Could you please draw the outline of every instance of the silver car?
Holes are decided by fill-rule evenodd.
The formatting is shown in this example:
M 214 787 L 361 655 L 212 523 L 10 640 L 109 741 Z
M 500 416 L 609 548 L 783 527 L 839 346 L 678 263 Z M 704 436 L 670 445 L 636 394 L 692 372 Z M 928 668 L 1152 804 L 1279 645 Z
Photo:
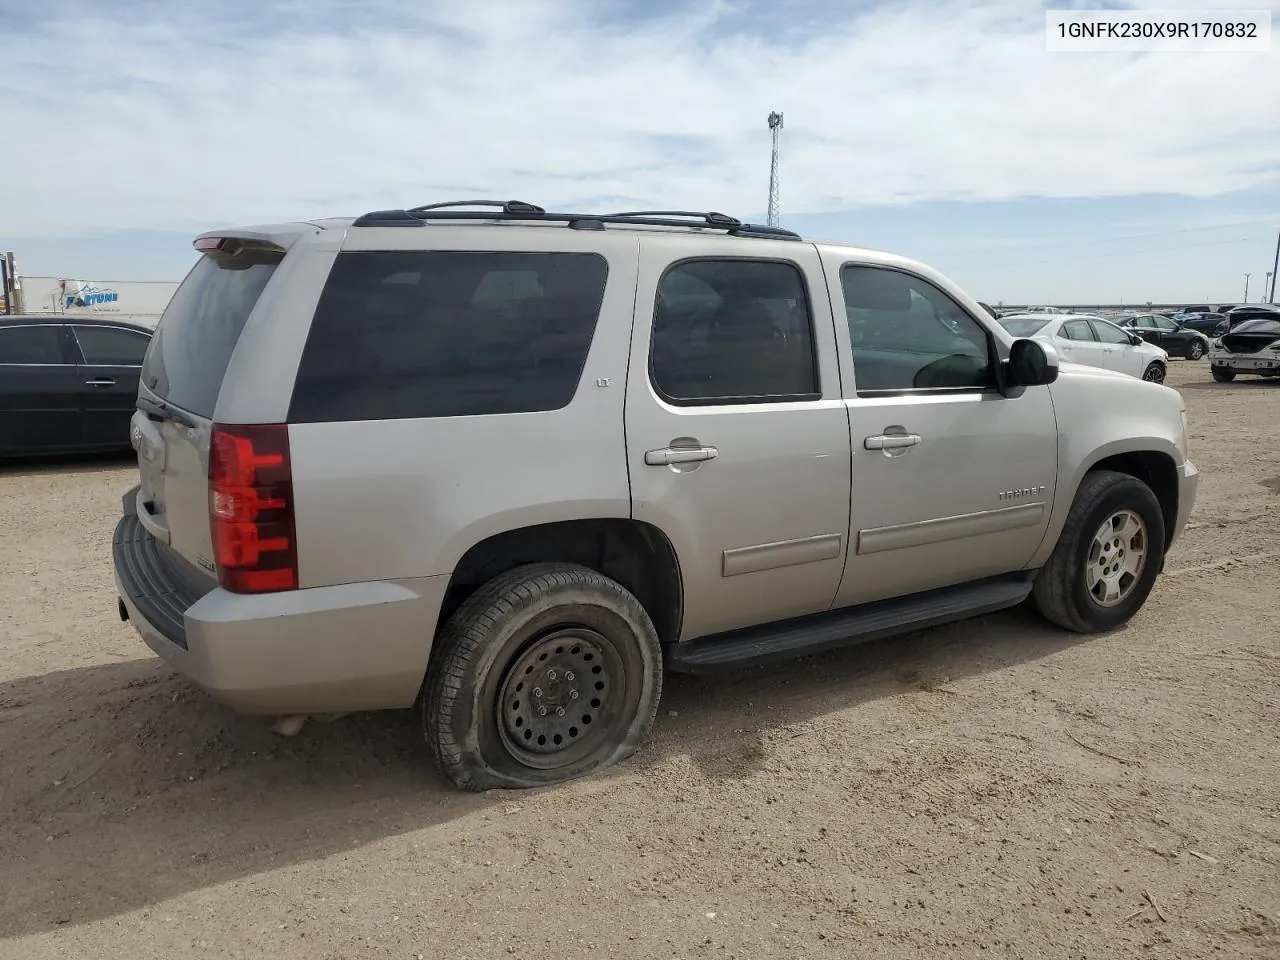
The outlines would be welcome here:
M 541 786 L 601 770 L 634 752 L 654 721 L 665 671 L 708 672 L 782 659 L 1012 607 L 1029 597 L 1051 623 L 1085 634 L 1119 627 L 1143 605 L 1193 505 L 1197 486 L 1179 394 L 1113 371 L 1059 362 L 1055 342 L 1015 337 L 938 271 L 901 256 L 803 238 L 715 213 L 553 213 L 525 203 L 465 203 L 378 212 L 359 217 L 217 230 L 194 241 L 200 258 L 170 303 L 144 361 L 132 431 L 141 483 L 126 496 L 113 544 L 120 611 L 155 652 L 215 697 L 243 712 L 299 717 L 412 706 L 444 773 L 463 789 Z

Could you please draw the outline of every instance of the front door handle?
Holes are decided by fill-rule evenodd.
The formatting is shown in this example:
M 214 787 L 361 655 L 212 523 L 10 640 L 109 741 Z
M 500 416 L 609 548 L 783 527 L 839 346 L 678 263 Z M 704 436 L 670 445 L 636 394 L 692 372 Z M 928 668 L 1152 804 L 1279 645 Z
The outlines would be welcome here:
M 671 447 L 647 451 L 644 455 L 644 462 L 648 465 L 668 465 L 708 461 L 718 457 L 718 449 L 714 447 L 704 446 L 687 448 Z
M 913 446 L 921 442 L 921 435 L 911 434 L 889 434 L 866 437 L 863 442 L 866 450 L 882 450 L 902 448 Z
M 101 377 L 85 381 L 85 384 L 94 387 L 107 387 L 115 385 L 117 381 L 109 378 Z

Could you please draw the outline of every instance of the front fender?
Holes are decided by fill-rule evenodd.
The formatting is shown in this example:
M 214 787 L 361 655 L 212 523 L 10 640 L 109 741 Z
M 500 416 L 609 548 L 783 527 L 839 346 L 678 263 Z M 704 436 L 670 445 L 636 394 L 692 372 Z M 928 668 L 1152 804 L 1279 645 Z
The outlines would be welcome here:
M 1181 470 L 1187 458 L 1182 415 L 1185 408 L 1181 396 L 1172 388 L 1112 375 L 1097 375 L 1076 369 L 1050 387 L 1058 426 L 1058 482 L 1046 534 L 1028 566 L 1035 569 L 1045 563 L 1055 547 L 1076 494 L 1086 474 L 1107 459 L 1127 454 L 1141 454 L 1166 458 L 1173 471 Z M 1175 517 L 1178 511 L 1176 502 L 1168 506 Z M 1175 484 L 1173 497 L 1179 495 Z

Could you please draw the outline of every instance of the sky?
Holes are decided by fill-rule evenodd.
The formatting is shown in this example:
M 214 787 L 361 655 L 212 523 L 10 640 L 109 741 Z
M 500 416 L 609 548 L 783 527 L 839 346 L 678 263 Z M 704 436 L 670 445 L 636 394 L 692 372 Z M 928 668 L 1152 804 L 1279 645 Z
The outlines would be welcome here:
M 1046 50 L 1045 4 L 1023 0 L 526 0 L 1 0 L 0 123 L 10 136 L 0 156 L 0 247 L 15 252 L 21 273 L 101 281 L 181 278 L 193 261 L 192 236 L 218 226 L 335 215 L 449 199 L 518 198 L 551 208 L 600 211 L 641 207 L 717 210 L 763 222 L 769 192 L 769 111 L 783 111 L 780 190 L 782 225 L 810 236 L 885 249 L 929 262 L 986 302 L 1017 303 L 1228 301 L 1258 299 L 1280 235 L 1280 15 L 1271 53 L 1051 53 Z M 1280 0 L 1051 4 L 1056 9 L 1280 9 Z

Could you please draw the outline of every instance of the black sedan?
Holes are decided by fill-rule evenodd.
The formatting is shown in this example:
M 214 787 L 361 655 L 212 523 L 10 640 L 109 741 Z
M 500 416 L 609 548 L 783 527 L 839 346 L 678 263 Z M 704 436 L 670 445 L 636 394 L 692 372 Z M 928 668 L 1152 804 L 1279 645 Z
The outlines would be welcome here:
M 1205 334 L 1190 328 L 1168 317 L 1152 314 L 1119 318 L 1114 323 L 1139 335 L 1147 342 L 1162 348 L 1171 356 L 1199 360 L 1208 352 L 1209 340 Z
M 125 321 L 80 316 L 52 315 L 0 316 L 0 457 L 11 457 L 122 450 L 131 448 L 130 421 L 135 409 L 141 365 L 153 332 L 147 327 Z

